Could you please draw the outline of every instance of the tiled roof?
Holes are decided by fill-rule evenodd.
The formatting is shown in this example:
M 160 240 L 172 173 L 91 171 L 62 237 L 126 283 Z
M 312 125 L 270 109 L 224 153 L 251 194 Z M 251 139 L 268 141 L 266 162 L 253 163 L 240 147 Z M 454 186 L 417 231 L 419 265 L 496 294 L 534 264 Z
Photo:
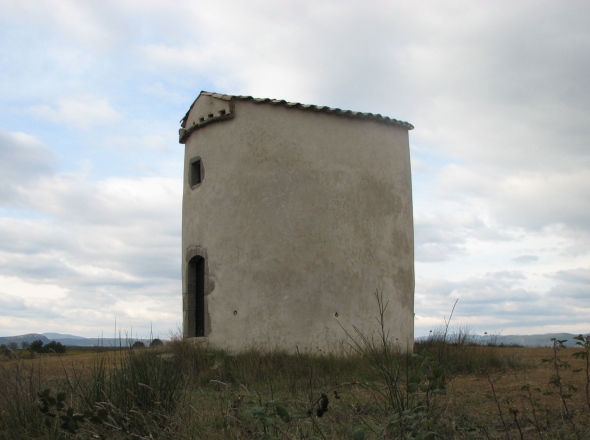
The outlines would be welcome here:
M 236 100 L 250 101 L 259 104 L 268 104 L 286 107 L 331 114 L 358 119 L 368 119 L 373 120 L 391 125 L 402 127 L 408 130 L 412 130 L 414 126 L 407 122 L 401 121 L 378 114 L 363 112 L 358 112 L 323 106 L 311 105 L 294 102 L 290 102 L 283 100 L 264 98 L 254 98 L 250 96 L 229 95 L 202 91 L 199 96 L 203 95 L 227 101 Z M 185 129 L 185 123 L 189 113 L 196 101 L 195 100 L 184 117 L 180 122 Z

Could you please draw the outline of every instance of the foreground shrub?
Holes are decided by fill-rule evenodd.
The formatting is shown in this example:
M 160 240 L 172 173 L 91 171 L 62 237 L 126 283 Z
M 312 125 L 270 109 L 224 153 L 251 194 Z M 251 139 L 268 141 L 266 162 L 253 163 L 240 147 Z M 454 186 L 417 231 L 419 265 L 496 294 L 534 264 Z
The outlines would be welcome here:
M 51 436 L 51 432 L 48 433 L 43 424 L 43 417 L 39 410 L 37 402 L 37 394 L 44 385 L 41 368 L 38 364 L 28 364 L 19 360 L 14 360 L 8 365 L 4 365 L 0 375 L 0 438 L 4 439 L 19 438 L 27 439 L 43 437 L 47 435 Z

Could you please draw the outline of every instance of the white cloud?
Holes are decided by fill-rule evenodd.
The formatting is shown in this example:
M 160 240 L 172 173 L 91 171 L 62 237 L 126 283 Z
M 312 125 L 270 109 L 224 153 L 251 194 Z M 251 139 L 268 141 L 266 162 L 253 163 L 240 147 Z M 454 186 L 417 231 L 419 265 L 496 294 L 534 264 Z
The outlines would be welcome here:
M 0 318 L 0 328 L 22 328 L 21 333 L 32 331 L 31 316 L 45 313 L 52 323 L 52 329 L 82 327 L 78 324 L 71 325 L 69 320 L 86 319 L 84 335 L 95 336 L 88 332 L 115 321 L 149 333 L 150 321 L 157 321 L 154 328 L 161 335 L 176 326 L 180 310 L 180 301 L 175 301 L 180 290 L 179 282 L 180 208 L 182 185 L 180 179 L 150 178 L 113 178 L 92 182 L 82 173 L 56 173 L 35 179 L 30 186 L 20 187 L 21 205 L 32 211 L 42 214 L 41 218 L 16 219 L 0 216 L 0 236 L 4 237 L 0 252 L 0 285 L 7 296 L 0 298 L 11 310 L 9 317 Z M 14 298 L 23 298 L 24 302 L 15 302 Z
M 119 121 L 122 116 L 108 103 L 107 99 L 100 99 L 89 97 L 82 99 L 59 99 L 54 108 L 47 105 L 36 105 L 29 107 L 29 111 L 34 117 L 58 123 L 69 125 L 73 128 L 87 128 L 91 126 L 102 125 L 109 125 Z
M 75 179 L 53 179 L 29 194 L 32 206 L 58 220 L 63 232 L 75 236 L 73 244 L 82 255 L 77 256 L 76 261 L 66 265 L 71 268 L 89 259 L 108 264 L 113 271 L 122 261 L 135 265 L 132 256 L 138 257 L 143 254 L 142 261 L 151 260 L 152 254 L 161 255 L 175 251 L 175 243 L 178 238 L 180 219 L 181 183 L 179 180 L 154 178 L 134 179 L 112 179 L 101 181 L 94 185 Z M 148 272 L 154 268 L 145 268 L 141 273 Z M 162 267 L 169 267 L 166 262 Z
M 169 149 L 170 140 L 160 135 L 146 135 L 139 137 L 134 137 L 120 136 L 108 137 L 103 141 L 107 148 L 118 150 L 129 149 L 136 150 L 140 149 L 145 150 L 154 150 L 164 152 Z
M 586 313 L 590 312 L 590 268 L 576 268 L 574 269 L 558 271 L 547 276 L 557 280 L 557 284 L 549 291 L 549 297 L 555 304 L 567 304 L 575 310 Z
M 0 307 L 1 312 L 0 315 L 4 317 L 9 316 L 14 316 L 17 314 L 22 316 L 27 314 L 29 310 L 37 310 L 40 314 L 44 308 L 49 308 L 50 304 L 55 304 L 67 294 L 67 289 L 50 283 L 46 283 L 41 280 L 34 282 L 25 281 L 17 276 L 4 275 L 0 275 L 0 281 L 2 285 L 2 291 L 0 291 L 0 302 L 7 307 Z
M 461 166 L 452 164 L 441 168 L 436 181 L 436 195 L 442 199 L 456 200 L 460 197 L 471 205 L 483 207 L 482 215 L 488 216 L 494 224 L 506 227 L 522 227 L 533 230 L 539 230 L 548 226 L 562 225 L 575 230 L 585 230 L 590 232 L 590 226 L 586 220 L 590 214 L 590 189 L 586 184 L 590 179 L 590 168 L 578 167 L 567 172 L 559 171 L 538 171 L 531 169 L 515 172 L 485 166 Z

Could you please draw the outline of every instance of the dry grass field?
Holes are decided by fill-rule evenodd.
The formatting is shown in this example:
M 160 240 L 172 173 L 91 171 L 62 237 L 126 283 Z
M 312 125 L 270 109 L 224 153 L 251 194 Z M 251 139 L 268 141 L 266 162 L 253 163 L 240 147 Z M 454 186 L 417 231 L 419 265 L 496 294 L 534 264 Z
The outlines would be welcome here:
M 377 350 L 338 356 L 253 351 L 236 355 L 176 341 L 158 349 L 116 350 L 102 353 L 82 352 L 60 355 L 38 355 L 36 359 L 3 360 L 0 365 L 0 438 L 138 438 L 267 439 L 362 439 L 401 438 L 516 439 L 590 438 L 586 359 L 572 356 L 583 349 L 561 348 L 487 347 L 436 342 L 417 346 L 415 357 Z M 38 393 L 49 388 L 49 410 L 44 414 Z M 62 409 L 50 402 L 62 392 Z M 81 414 L 76 422 L 67 414 L 70 406 L 72 414 Z
M 25 369 L 39 370 L 44 377 L 56 379 L 61 378 L 68 373 L 72 373 L 76 371 L 82 371 L 90 369 L 98 356 L 104 356 L 108 361 L 109 365 L 113 366 L 116 360 L 118 355 L 125 355 L 126 351 L 111 350 L 100 353 L 89 350 L 79 350 L 77 351 L 71 351 L 64 354 L 37 354 L 32 360 L 28 354 L 17 361 L 8 359 L 0 363 L 0 374 L 4 375 L 15 362 L 19 362 Z
M 504 348 L 500 347 L 496 349 L 500 358 L 511 359 L 514 368 L 493 369 L 472 374 L 461 374 L 452 378 L 448 385 L 447 404 L 449 413 L 459 414 L 463 411 L 483 425 L 496 426 L 499 430 L 503 428 L 498 408 L 499 404 L 505 418 L 513 427 L 514 416 L 511 412 L 518 411 L 517 417 L 532 418 L 532 410 L 535 409 L 539 418 L 548 414 L 552 417 L 563 414 L 563 404 L 559 396 L 558 388 L 549 382 L 556 375 L 552 362 L 542 362 L 543 359 L 551 359 L 554 351 L 550 348 L 534 348 L 518 347 Z M 585 392 L 586 383 L 585 370 L 585 360 L 573 358 L 573 353 L 580 350 L 566 348 L 559 351 L 559 356 L 570 364 L 570 368 L 564 368 L 560 371 L 565 385 L 575 387 L 577 391 L 571 393 L 571 397 L 565 400 L 573 411 L 579 411 L 586 414 L 586 421 L 589 410 Z M 526 432 L 532 433 L 525 438 L 541 438 L 538 434 L 532 435 L 534 428 L 528 425 Z M 497 398 L 493 397 L 491 381 Z M 520 438 L 519 434 L 514 438 Z

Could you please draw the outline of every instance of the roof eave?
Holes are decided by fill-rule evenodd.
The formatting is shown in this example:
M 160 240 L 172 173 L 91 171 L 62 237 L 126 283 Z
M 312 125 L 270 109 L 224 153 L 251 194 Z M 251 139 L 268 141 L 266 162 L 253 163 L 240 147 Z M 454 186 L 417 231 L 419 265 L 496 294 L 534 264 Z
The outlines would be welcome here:
M 325 106 L 303 104 L 296 102 L 266 98 L 255 98 L 251 96 L 233 95 L 228 95 L 205 91 L 201 91 L 199 95 L 193 102 L 185 115 L 180 122 L 182 127 L 179 131 L 179 143 L 185 143 L 189 135 L 194 131 L 207 125 L 212 122 L 234 117 L 233 112 L 210 119 L 187 129 L 186 124 L 190 112 L 200 97 L 204 95 L 227 101 L 239 100 L 252 102 L 258 104 L 267 104 L 281 106 L 289 108 L 296 108 L 308 111 L 312 111 L 345 117 L 353 119 L 369 120 L 403 128 L 409 130 L 415 129 L 413 125 L 407 122 L 368 112 L 358 112 Z

